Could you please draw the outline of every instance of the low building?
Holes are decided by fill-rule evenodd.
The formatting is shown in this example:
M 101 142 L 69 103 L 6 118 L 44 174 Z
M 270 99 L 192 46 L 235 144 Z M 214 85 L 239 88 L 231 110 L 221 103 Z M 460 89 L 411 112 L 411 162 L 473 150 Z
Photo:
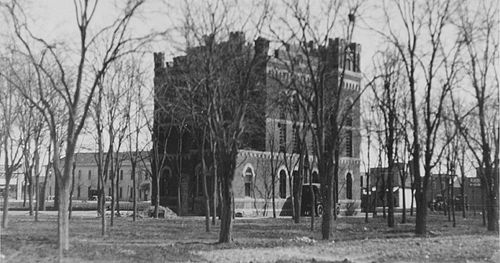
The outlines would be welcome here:
M 93 152 L 91 153 L 75 153 L 74 179 L 73 200 L 89 200 L 94 199 L 97 194 L 98 180 L 98 169 L 96 159 L 97 153 Z M 133 201 L 133 181 L 132 166 L 130 161 L 128 152 L 120 152 L 118 156 L 118 174 L 116 175 L 119 181 L 116 196 L 121 201 Z M 137 196 L 139 201 L 149 201 L 151 198 L 151 183 L 149 153 L 143 151 L 138 159 L 136 170 Z M 55 194 L 55 180 L 52 170 L 49 173 L 49 180 L 46 191 L 48 199 L 52 199 Z M 105 195 L 111 196 L 111 189 L 110 180 L 108 177 L 105 188 Z
M 382 167 L 370 168 L 370 185 L 369 183 L 370 191 L 368 194 L 366 187 L 364 188 L 362 200 L 364 200 L 363 208 L 366 206 L 366 200 L 370 200 L 370 211 L 372 210 L 375 203 L 377 207 L 387 206 L 387 181 L 390 175 L 392 175 L 392 188 L 394 200 L 394 207 L 399 208 L 403 208 L 403 201 L 407 210 L 413 205 L 415 208 L 416 204 L 411 191 L 411 179 L 405 168 L 405 164 L 397 162 L 391 174 L 388 167 Z M 405 178 L 403 185 L 401 177 Z M 366 178 L 361 180 L 366 182 Z
M 12 175 L 9 184 L 9 199 L 12 200 L 21 200 L 23 197 L 23 192 L 24 178 L 23 167 L 19 167 Z M 4 193 L 6 185 L 5 165 L 0 165 L 0 199 L 4 199 Z

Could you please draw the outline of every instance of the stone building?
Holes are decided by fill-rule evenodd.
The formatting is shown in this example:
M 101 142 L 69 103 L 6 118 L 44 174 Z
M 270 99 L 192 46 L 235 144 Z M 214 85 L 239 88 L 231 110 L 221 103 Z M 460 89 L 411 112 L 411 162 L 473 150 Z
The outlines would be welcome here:
M 292 116 L 302 110 L 293 101 L 277 103 L 283 95 L 283 83 L 289 82 L 292 76 L 287 66 L 293 63 L 298 71 L 294 73 L 294 77 L 305 83 L 310 80 L 306 71 L 306 60 L 299 48 L 292 45 L 286 45 L 270 51 L 269 41 L 259 37 L 252 45 L 246 42 L 244 34 L 240 32 L 232 32 L 227 41 L 215 44 L 215 48 L 225 51 L 221 56 L 231 56 L 232 49 L 248 49 L 252 52 L 264 54 L 264 67 L 258 69 L 259 78 L 265 86 L 265 92 L 254 95 L 251 102 L 252 111 L 246 119 L 246 129 L 239 148 L 233 184 L 235 213 L 247 216 L 252 215 L 266 216 L 272 214 L 272 179 L 274 174 L 275 178 L 274 196 L 277 214 L 290 214 L 291 179 L 297 173 L 298 167 L 297 136 L 304 123 Z M 163 166 L 156 170 L 160 171 L 160 204 L 168 206 L 175 210 L 180 207 L 182 215 L 203 213 L 202 170 L 199 142 L 195 135 L 182 128 L 191 125 L 179 121 L 183 108 L 165 112 L 166 105 L 174 105 L 178 99 L 174 93 L 186 86 L 185 77 L 197 73 L 189 63 L 197 56 L 203 56 L 205 45 L 187 49 L 186 55 L 173 58 L 173 62 L 165 62 L 163 53 L 154 53 L 155 75 L 155 130 L 156 150 L 161 156 Z M 360 45 L 353 43 L 348 45 L 343 39 L 331 39 L 326 47 L 321 47 L 323 52 L 316 52 L 313 59 L 327 61 L 329 74 L 333 76 L 328 84 L 333 88 L 339 85 L 341 72 L 345 64 L 343 101 L 353 105 L 344 129 L 345 136 L 341 145 L 339 178 L 337 186 L 339 190 L 338 199 L 340 203 L 352 200 L 359 203 L 361 194 L 360 185 L 360 109 L 358 97 L 360 92 Z M 305 136 L 311 172 L 305 176 L 302 183 L 319 183 L 321 179 L 314 158 L 311 132 Z M 211 167 L 207 179 L 209 193 L 213 191 L 213 177 Z M 345 62 L 344 51 L 349 52 Z M 318 57 L 322 54 L 329 57 Z M 153 184 L 153 199 L 155 189 Z
M 96 159 L 98 153 L 75 153 L 74 179 L 73 200 L 86 200 L 93 199 L 97 194 L 98 178 L 98 169 Z M 118 155 L 119 165 L 119 170 L 118 175 L 119 181 L 119 185 L 116 191 L 116 197 L 121 201 L 133 201 L 133 191 L 132 168 L 128 153 L 122 152 Z M 136 169 L 137 197 L 137 201 L 147 201 L 151 200 L 151 187 L 150 164 L 148 157 L 149 153 L 143 152 L 142 154 L 144 161 L 139 158 Z M 55 194 L 55 181 L 53 172 L 50 171 L 46 194 L 49 199 L 52 199 Z M 108 178 L 105 190 L 105 196 L 111 196 L 110 178 Z

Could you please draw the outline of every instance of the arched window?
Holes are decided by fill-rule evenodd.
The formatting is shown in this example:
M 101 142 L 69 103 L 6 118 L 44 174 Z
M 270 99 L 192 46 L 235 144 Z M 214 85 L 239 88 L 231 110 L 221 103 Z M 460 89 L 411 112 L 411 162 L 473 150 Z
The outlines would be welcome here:
M 348 173 L 346 176 L 346 198 L 348 199 L 352 199 L 352 177 L 351 173 Z
M 286 172 L 285 170 L 281 170 L 279 174 L 279 194 L 280 198 L 286 198 L 286 187 L 287 179 Z
M 320 183 L 319 178 L 318 172 L 317 171 L 313 171 L 312 176 L 312 183 Z
M 253 193 L 253 171 L 251 167 L 247 167 L 244 173 L 244 178 L 245 196 L 247 197 L 251 197 Z

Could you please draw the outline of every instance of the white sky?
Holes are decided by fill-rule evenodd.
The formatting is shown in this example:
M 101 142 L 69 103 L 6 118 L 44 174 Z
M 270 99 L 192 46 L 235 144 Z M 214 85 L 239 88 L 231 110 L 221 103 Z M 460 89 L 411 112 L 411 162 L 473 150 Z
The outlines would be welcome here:
M 134 34 L 144 34 L 152 30 L 162 31 L 167 29 L 172 30 L 168 40 L 162 39 L 152 45 L 151 54 L 144 56 L 145 64 L 150 68 L 151 74 L 148 81 L 152 87 L 153 59 L 152 53 L 160 51 L 166 52 L 168 58 L 171 53 L 178 54 L 178 50 L 182 47 L 179 33 L 175 31 L 183 16 L 180 8 L 184 1 L 176 0 L 172 1 L 162 0 L 147 1 L 140 16 L 134 22 Z M 48 0 L 40 1 L 33 0 L 24 2 L 27 8 L 26 13 L 29 19 L 30 26 L 36 35 L 55 41 L 64 41 L 69 44 L 78 39 L 73 1 L 65 0 Z M 357 18 L 357 26 L 352 40 L 361 44 L 362 48 L 362 55 L 361 60 L 362 70 L 367 76 L 372 76 L 372 59 L 378 50 L 384 49 L 384 42 L 380 36 L 367 27 L 375 27 L 383 30 L 383 13 L 381 7 L 381 1 L 369 0 L 364 3 L 359 11 L 360 17 Z M 95 26 L 107 25 L 115 15 L 124 1 L 112 0 L 114 1 L 101 1 L 95 16 Z M 246 13 L 259 8 L 253 5 L 259 1 L 228 1 L 233 4 L 238 5 L 235 12 L 240 12 L 243 17 Z M 312 10 L 314 18 L 321 18 L 322 5 L 317 5 L 315 0 L 310 2 L 314 5 Z M 283 15 L 284 9 L 278 5 L 279 1 L 271 1 L 275 5 L 276 17 Z M 347 17 L 347 12 L 343 11 L 340 15 L 342 20 Z M 364 142 L 362 156 L 366 151 L 366 142 Z M 377 152 L 372 151 L 371 155 L 376 156 Z M 343 34 L 329 36 L 335 38 Z M 372 168 L 375 162 L 372 156 Z M 91 142 L 87 147 L 93 147 Z M 364 171 L 363 163 L 360 168 Z M 89 141 L 87 138 L 81 141 Z M 361 156 L 362 161 L 366 158 Z M 214 4 L 215 1 L 208 1 Z

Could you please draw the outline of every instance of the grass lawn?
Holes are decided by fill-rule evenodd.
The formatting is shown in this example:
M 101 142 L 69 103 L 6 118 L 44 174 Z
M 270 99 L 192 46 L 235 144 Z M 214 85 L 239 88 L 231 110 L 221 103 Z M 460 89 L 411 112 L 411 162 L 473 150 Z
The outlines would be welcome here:
M 500 262 L 498 234 L 489 234 L 482 225 L 480 216 L 464 219 L 457 213 L 457 227 L 453 228 L 451 223 L 443 215 L 430 212 L 428 225 L 429 235 L 426 239 L 413 236 L 414 218 L 410 218 L 410 224 L 399 224 L 390 230 L 382 217 L 370 218 L 368 224 L 364 224 L 364 218 L 339 218 L 334 224 L 333 241 L 322 241 L 320 231 L 321 219 L 316 219 L 314 232 L 309 231 L 309 218 L 303 218 L 301 224 L 295 224 L 288 218 L 236 219 L 233 226 L 233 244 L 216 244 L 219 226 L 212 226 L 211 232 L 205 233 L 203 217 L 192 218 L 161 219 L 143 218 L 133 223 L 131 217 L 117 218 L 106 237 L 100 237 L 100 220 L 92 215 L 72 217 L 70 228 L 71 247 L 65 258 L 65 262 L 262 262 Z M 9 215 L 9 228 L 1 231 L 1 252 L 4 256 L 3 262 L 52 262 L 57 260 L 57 231 L 55 214 L 42 214 L 39 222 L 35 222 L 26 212 Z

